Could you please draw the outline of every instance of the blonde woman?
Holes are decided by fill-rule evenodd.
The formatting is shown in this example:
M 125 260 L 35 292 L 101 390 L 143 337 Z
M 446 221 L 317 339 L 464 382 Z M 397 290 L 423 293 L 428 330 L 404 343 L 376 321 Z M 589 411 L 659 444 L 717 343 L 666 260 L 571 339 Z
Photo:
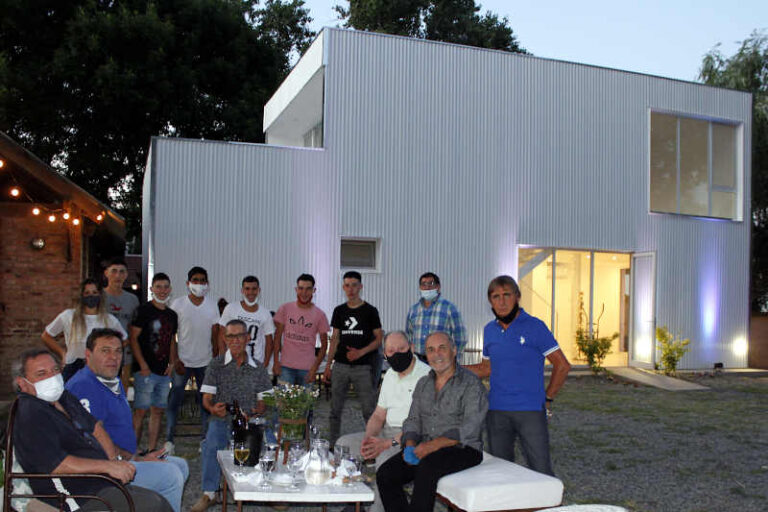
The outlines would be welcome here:
M 112 315 L 107 313 L 105 297 L 98 281 L 92 278 L 87 278 L 80 285 L 80 298 L 75 308 L 67 309 L 58 315 L 45 329 L 41 336 L 47 348 L 59 355 L 65 365 L 62 371 L 62 376 L 65 382 L 85 365 L 85 355 L 86 339 L 89 333 L 95 328 L 111 328 L 121 333 L 123 343 L 127 336 L 119 321 Z M 55 339 L 63 334 L 64 340 L 64 347 Z

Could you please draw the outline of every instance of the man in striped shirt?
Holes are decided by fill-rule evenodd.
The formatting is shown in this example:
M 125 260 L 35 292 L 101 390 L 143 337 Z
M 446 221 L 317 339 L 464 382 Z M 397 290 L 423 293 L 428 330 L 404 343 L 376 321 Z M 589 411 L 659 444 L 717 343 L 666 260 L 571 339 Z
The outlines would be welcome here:
M 422 361 L 426 362 L 425 349 L 425 340 L 431 333 L 440 331 L 449 333 L 454 341 L 457 349 L 457 357 L 459 361 L 466 342 L 466 331 L 460 313 L 454 304 L 441 296 L 440 289 L 440 280 L 438 276 L 430 271 L 419 277 L 419 285 L 421 297 L 419 301 L 410 308 L 407 315 L 405 332 L 413 346 L 414 352 Z

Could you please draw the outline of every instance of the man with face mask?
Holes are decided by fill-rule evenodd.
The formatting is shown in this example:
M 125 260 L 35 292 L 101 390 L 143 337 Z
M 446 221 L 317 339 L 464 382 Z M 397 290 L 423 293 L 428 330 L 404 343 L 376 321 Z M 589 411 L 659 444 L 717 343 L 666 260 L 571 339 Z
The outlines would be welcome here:
M 490 376 L 489 409 L 487 416 L 489 451 L 492 455 L 514 462 L 516 439 L 520 439 L 521 447 L 529 468 L 535 471 L 554 476 L 550 460 L 547 418 L 556 395 L 565 381 L 571 366 L 550 331 L 542 321 L 526 313 L 519 305 L 521 293 L 516 281 L 508 275 L 500 275 L 489 283 L 487 294 L 495 318 L 485 326 L 484 333 L 483 362 L 466 367 L 482 378 Z M 544 358 L 552 364 L 551 378 L 545 391 L 544 384 Z
M 350 447 L 350 451 L 355 455 L 360 454 L 366 459 L 374 459 L 377 470 L 387 460 L 401 450 L 402 424 L 408 415 L 411 404 L 412 394 L 418 381 L 430 372 L 430 367 L 414 355 L 412 347 L 403 331 L 391 331 L 385 336 L 383 342 L 384 354 L 391 368 L 384 375 L 376 407 L 366 425 L 365 432 L 344 435 L 338 439 L 337 444 Z M 383 509 L 377 488 L 375 500 L 368 512 L 381 512 Z
M 207 296 L 209 288 L 207 271 L 203 267 L 195 266 L 189 270 L 187 285 L 190 294 L 176 299 L 171 303 L 171 307 L 178 315 L 178 334 L 171 346 L 171 359 L 174 363 L 174 368 L 171 373 L 172 385 L 167 410 L 167 439 L 164 449 L 170 454 L 174 454 L 174 439 L 178 410 L 183 401 L 185 388 L 189 379 L 194 377 L 198 390 L 196 398 L 201 415 L 202 428 L 201 439 L 205 439 L 209 414 L 202 406 L 202 396 L 199 390 L 204 380 L 206 369 L 214 354 L 218 352 L 217 342 L 219 311 L 215 301 Z
M 158 273 L 153 277 L 150 289 L 152 299 L 138 308 L 130 329 L 130 342 L 134 356 L 132 370 L 134 381 L 134 402 L 133 425 L 137 442 L 141 443 L 144 418 L 148 408 L 150 412 L 148 439 L 148 449 L 153 452 L 157 447 L 162 417 L 167 406 L 170 384 L 175 361 L 171 359 L 171 346 L 178 329 L 178 314 L 168 307 L 171 295 L 171 285 L 169 276 L 164 273 Z
M 440 292 L 440 280 L 438 276 L 430 271 L 419 277 L 420 300 L 410 308 L 407 315 L 405 331 L 417 354 L 421 360 L 426 362 L 425 345 L 426 338 L 433 332 L 446 332 L 450 334 L 455 342 L 457 349 L 457 356 L 459 360 L 466 342 L 466 330 L 459 312 L 455 305 L 443 297 Z
M 32 349 L 22 353 L 13 368 L 15 385 L 20 392 L 14 427 L 14 448 L 19 463 L 25 472 L 61 475 L 58 479 L 29 479 L 34 492 L 40 494 L 95 494 L 107 500 L 116 511 L 128 511 L 128 505 L 120 491 L 108 482 L 90 479 L 67 479 L 65 474 L 88 473 L 106 474 L 127 485 L 134 479 L 136 467 L 128 461 L 120 460 L 118 451 L 100 422 L 83 407 L 75 396 L 65 390 L 58 360 L 45 349 Z M 135 485 L 128 485 L 136 510 L 173 511 L 167 501 L 157 493 Z M 66 511 L 80 510 L 87 511 L 104 510 L 104 504 L 96 500 L 67 498 L 64 505 Z M 54 506 L 58 505 L 57 500 L 44 500 Z
M 275 329 L 271 314 L 266 308 L 262 308 L 259 304 L 260 292 L 260 284 L 257 277 L 248 274 L 242 281 L 241 292 L 242 300 L 227 304 L 219 321 L 219 349 L 220 353 L 226 352 L 226 347 L 224 335 L 225 327 L 230 320 L 241 320 L 246 324 L 249 340 L 246 346 L 246 352 L 250 362 L 257 361 L 266 367 L 271 365 L 273 349 L 273 336 Z

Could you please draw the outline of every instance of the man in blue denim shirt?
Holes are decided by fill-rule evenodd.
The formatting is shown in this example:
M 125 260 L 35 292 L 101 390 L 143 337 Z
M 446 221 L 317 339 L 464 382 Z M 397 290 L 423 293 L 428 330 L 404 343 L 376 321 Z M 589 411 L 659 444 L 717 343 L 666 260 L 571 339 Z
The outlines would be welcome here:
M 486 390 L 479 378 L 456 363 L 456 347 L 452 338 L 446 332 L 435 332 L 426 338 L 426 356 L 432 369 L 428 375 L 420 379 L 414 391 L 409 415 L 403 424 L 404 449 L 401 456 L 394 456 L 384 463 L 377 472 L 377 483 L 385 511 L 431 511 L 434 506 L 437 484 L 441 477 L 478 465 L 483 459 L 481 434 L 488 405 Z M 409 504 L 402 485 L 414 481 L 413 494 Z

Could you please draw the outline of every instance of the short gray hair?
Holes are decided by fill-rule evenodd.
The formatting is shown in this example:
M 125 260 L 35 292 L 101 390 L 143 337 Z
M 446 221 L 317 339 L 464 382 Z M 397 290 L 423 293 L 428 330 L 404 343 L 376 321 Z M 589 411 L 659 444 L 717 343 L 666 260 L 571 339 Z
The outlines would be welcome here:
M 23 351 L 12 363 L 11 368 L 12 388 L 18 393 L 20 390 L 16 382 L 16 378 L 26 378 L 26 364 L 29 360 L 45 354 L 49 355 L 57 364 L 61 364 L 59 357 L 47 349 L 38 347 Z
M 454 350 L 457 350 L 457 346 L 455 341 L 452 335 L 449 333 L 445 331 L 437 331 L 430 333 L 425 339 L 425 351 L 426 349 L 426 343 L 428 339 L 436 335 L 444 335 L 449 341 L 449 342 Z
M 248 328 L 246 324 L 243 320 L 237 319 L 233 319 L 231 320 L 230 320 L 226 323 L 225 328 L 231 326 L 241 326 L 245 331 L 247 334 Z
M 386 344 L 388 339 L 393 335 L 398 335 L 402 336 L 409 345 L 411 344 L 406 333 L 404 331 L 400 330 L 392 330 L 394 331 L 389 331 L 384 337 L 382 343 L 382 349 L 386 350 Z

